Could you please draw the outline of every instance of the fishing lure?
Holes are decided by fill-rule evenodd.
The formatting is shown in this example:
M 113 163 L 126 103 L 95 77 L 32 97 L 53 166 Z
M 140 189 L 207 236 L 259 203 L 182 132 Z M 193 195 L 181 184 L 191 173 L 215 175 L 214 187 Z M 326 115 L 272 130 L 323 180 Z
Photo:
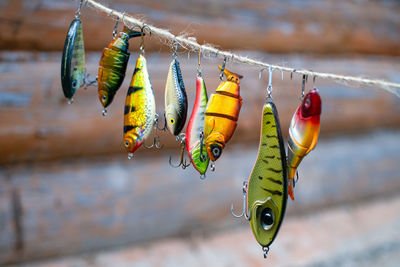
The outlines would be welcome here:
M 61 80 L 63 92 L 65 97 L 69 99 L 70 103 L 74 102 L 73 101 L 73 97 L 77 89 L 84 85 L 85 81 L 85 61 L 84 44 L 82 28 L 82 24 L 79 18 L 79 15 L 76 15 L 69 28 L 66 38 L 65 42 L 62 56 L 61 69 Z
M 242 99 L 240 95 L 240 79 L 244 77 L 219 66 L 227 78 L 227 80 L 220 83 L 214 94 L 211 95 L 206 108 L 204 129 L 206 149 L 209 156 L 212 161 L 216 161 L 221 155 L 226 143 L 229 141 L 233 134 L 237 125 L 237 121 L 242 103 Z
M 98 91 L 99 99 L 104 108 L 110 105 L 117 91 L 123 82 L 125 75 L 128 61 L 130 56 L 129 47 L 129 39 L 135 37 L 142 36 L 141 32 L 134 31 L 125 26 L 122 32 L 108 44 L 108 46 L 103 49 L 102 55 L 99 63 L 98 78 Z
M 289 129 L 288 146 L 288 160 L 287 164 L 288 168 L 288 175 L 289 185 L 288 192 L 292 200 L 294 200 L 294 194 L 293 190 L 296 171 L 303 158 L 312 150 L 314 149 L 317 143 L 320 129 L 321 99 L 317 89 L 313 89 L 305 96 L 301 104 L 297 109 L 292 118 Z
M 148 137 L 153 127 L 155 120 L 155 99 L 149 76 L 147 69 L 146 58 L 141 54 L 137 60 L 135 68 L 127 94 L 124 111 L 124 126 L 123 130 L 124 134 L 124 145 L 129 154 L 128 155 L 129 159 L 133 156 L 133 152 L 142 145 L 144 140 Z
M 166 123 L 167 127 L 172 134 L 176 136 L 180 133 L 184 126 L 186 121 L 188 105 L 187 96 L 184 85 L 182 77 L 179 63 L 175 57 L 171 63 L 169 69 L 165 90 L 165 115 Z
M 249 219 L 252 231 L 259 244 L 263 247 L 264 255 L 268 252 L 269 247 L 274 240 L 277 234 L 285 214 L 287 198 L 287 181 L 286 158 L 284 144 L 281 131 L 277 109 L 271 99 L 267 99 L 267 101 L 263 108 L 260 142 L 257 159 L 252 171 L 248 182 L 247 199 L 247 206 L 249 210 Z
M 200 176 L 203 180 L 205 177 L 205 173 L 208 167 L 209 163 L 209 158 L 205 147 L 204 136 L 204 124 L 205 112 L 208 100 L 207 93 L 204 80 L 199 74 L 196 80 L 196 96 L 194 105 L 192 113 L 187 126 L 186 133 L 186 147 L 190 160 L 195 169 L 202 175 Z

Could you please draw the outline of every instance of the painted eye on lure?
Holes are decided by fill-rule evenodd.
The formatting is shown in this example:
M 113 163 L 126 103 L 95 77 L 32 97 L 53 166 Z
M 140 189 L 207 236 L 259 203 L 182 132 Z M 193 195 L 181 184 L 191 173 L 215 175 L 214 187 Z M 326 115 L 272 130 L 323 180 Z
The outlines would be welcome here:
M 261 218 L 261 224 L 264 229 L 265 230 L 269 230 L 273 226 L 274 220 L 273 212 L 270 208 L 266 208 L 262 211 Z
M 244 76 L 231 72 L 224 68 L 224 73 L 228 80 L 220 83 L 214 94 L 211 95 L 206 108 L 204 129 L 206 149 L 209 157 L 212 161 L 216 161 L 221 155 L 226 143 L 230 140 L 236 128 L 239 114 L 242 103 L 242 99 L 240 96 L 240 80 Z M 213 149 L 217 147 L 219 151 Z M 223 69 L 220 65 L 219 69 Z

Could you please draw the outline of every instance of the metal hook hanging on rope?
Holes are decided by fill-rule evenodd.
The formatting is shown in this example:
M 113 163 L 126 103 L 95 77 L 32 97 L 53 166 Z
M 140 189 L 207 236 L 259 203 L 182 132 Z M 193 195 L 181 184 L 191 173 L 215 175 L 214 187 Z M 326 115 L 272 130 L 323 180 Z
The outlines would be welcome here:
M 243 183 L 243 189 L 242 187 L 243 193 L 243 205 L 242 212 L 238 215 L 234 213 L 234 208 L 232 203 L 231 206 L 231 213 L 234 217 L 239 218 L 243 216 L 244 216 L 246 220 L 250 220 L 250 215 L 251 215 L 249 210 L 249 214 L 247 214 L 247 210 L 248 210 L 246 198 L 247 190 L 247 183 L 245 180 Z
M 259 73 L 259 79 L 261 79 L 262 71 L 268 68 L 269 72 L 269 77 L 267 89 L 267 98 L 272 99 L 272 95 L 271 94 L 273 89 L 272 86 L 272 74 L 274 70 L 274 69 L 271 65 L 265 68 L 262 68 Z M 281 71 L 281 78 L 283 81 L 283 70 L 279 70 Z
M 224 59 L 220 73 L 219 77 L 221 81 L 222 79 L 223 81 L 223 76 L 226 64 L 227 58 L 225 55 Z
M 302 88 L 301 99 L 303 99 L 305 95 L 305 85 L 307 81 L 308 76 L 304 74 L 303 73 L 302 82 Z
M 81 13 L 81 8 L 83 4 L 83 0 L 80 0 L 79 4 L 78 9 L 75 13 L 75 18 L 78 19 L 80 17 Z
M 201 55 L 202 51 L 200 46 L 198 53 L 198 61 L 197 72 L 197 76 L 200 77 L 201 77 L 202 73 L 201 72 L 201 57 L 202 53 Z
M 113 31 L 113 38 L 115 39 L 117 37 L 118 29 L 119 21 L 119 17 L 117 17 L 116 20 L 115 25 Z
M 173 58 L 176 59 L 177 57 L 177 52 L 179 47 L 179 43 L 180 42 L 176 41 L 176 45 L 175 49 L 173 53 Z

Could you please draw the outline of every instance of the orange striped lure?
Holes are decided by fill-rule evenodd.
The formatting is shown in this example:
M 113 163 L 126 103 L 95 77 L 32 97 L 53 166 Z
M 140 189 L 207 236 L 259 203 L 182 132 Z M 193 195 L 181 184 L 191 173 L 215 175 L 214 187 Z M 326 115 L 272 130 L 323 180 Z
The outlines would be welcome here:
M 128 153 L 128 158 L 132 158 L 134 152 L 142 145 L 144 141 L 149 135 L 155 122 L 155 112 L 156 108 L 154 95 L 147 69 L 146 58 L 141 54 L 137 60 L 137 61 L 130 85 L 127 93 L 124 111 L 124 126 L 123 130 L 124 134 L 124 145 Z
M 227 78 L 227 81 L 221 82 L 214 94 L 211 94 L 207 106 L 205 116 L 204 135 L 207 152 L 212 161 L 216 161 L 221 155 L 223 149 L 232 136 L 236 128 L 239 114 L 242 103 L 242 99 L 240 95 L 240 80 L 244 76 L 231 72 L 225 68 L 223 72 Z M 222 66 L 218 67 L 222 70 Z
M 294 180 L 297 169 L 302 160 L 310 151 L 314 149 L 317 143 L 320 129 L 321 99 L 317 89 L 313 89 L 305 96 L 301 104 L 297 109 L 292 118 L 289 129 L 288 146 L 288 159 L 287 163 L 288 167 L 288 180 L 289 182 L 288 193 L 293 201 L 294 199 L 294 194 L 293 189 L 295 184 Z
M 142 35 L 143 33 L 131 30 L 125 26 L 122 32 L 108 44 L 108 46 L 103 49 L 102 55 L 99 63 L 98 78 L 98 91 L 99 99 L 104 108 L 110 105 L 117 91 L 123 83 L 128 62 L 130 56 L 129 47 L 129 39 L 133 37 L 137 37 Z

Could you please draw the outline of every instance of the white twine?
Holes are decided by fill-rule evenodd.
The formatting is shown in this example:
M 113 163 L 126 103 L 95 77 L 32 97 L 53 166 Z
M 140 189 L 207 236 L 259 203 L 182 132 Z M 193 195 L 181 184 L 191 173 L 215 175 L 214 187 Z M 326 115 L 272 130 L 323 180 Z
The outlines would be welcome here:
M 201 45 L 193 38 L 182 36 L 177 36 L 173 34 L 168 30 L 155 27 L 133 17 L 128 15 L 124 12 L 119 12 L 103 5 L 93 0 L 86 0 L 86 3 L 90 4 L 92 7 L 105 13 L 110 16 L 113 16 L 120 19 L 126 26 L 136 26 L 148 29 L 152 35 L 156 35 L 162 38 L 168 43 L 172 44 L 179 42 L 180 46 L 187 50 L 196 52 L 201 51 L 202 56 L 213 55 L 218 58 L 227 59 L 232 61 L 265 68 L 269 68 L 286 72 L 309 76 L 314 78 L 318 77 L 322 79 L 330 79 L 340 81 L 345 83 L 349 82 L 353 83 L 377 86 L 399 97 L 400 97 L 400 91 L 395 88 L 400 88 L 400 84 L 378 79 L 369 79 L 358 77 L 319 72 L 303 69 L 297 69 L 271 64 L 222 50 L 216 48 L 208 44 Z

